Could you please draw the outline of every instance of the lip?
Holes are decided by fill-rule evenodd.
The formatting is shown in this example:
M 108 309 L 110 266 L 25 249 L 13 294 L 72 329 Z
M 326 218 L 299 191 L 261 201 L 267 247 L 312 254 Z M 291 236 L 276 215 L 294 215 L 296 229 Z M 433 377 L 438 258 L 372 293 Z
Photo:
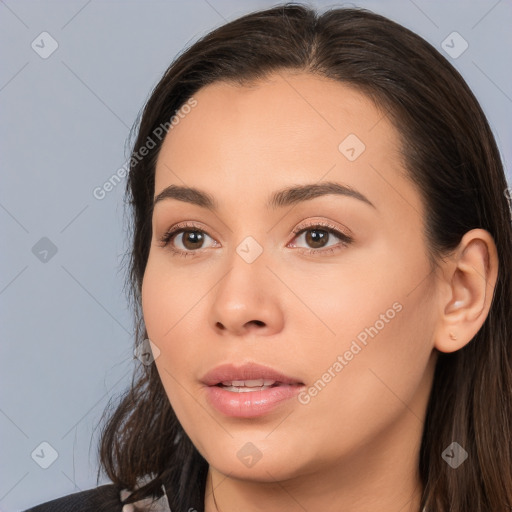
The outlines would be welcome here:
M 218 411 L 227 416 L 242 418 L 248 418 L 261 416 L 270 412 L 289 399 L 297 395 L 304 385 L 299 379 L 292 377 L 272 368 L 255 363 L 247 363 L 240 366 L 229 364 L 221 365 L 208 372 L 202 377 L 201 381 L 205 386 L 208 403 Z M 243 380 L 256 380 L 264 379 L 277 381 L 275 386 L 262 390 L 247 392 L 238 392 L 228 391 L 217 385 L 224 381 Z
M 219 366 L 208 372 L 202 377 L 201 382 L 208 386 L 214 386 L 224 381 L 243 380 L 251 380 L 262 379 L 273 380 L 283 384 L 303 384 L 300 380 L 293 377 L 288 376 L 283 373 L 266 366 L 255 363 L 247 363 L 240 366 L 236 366 L 232 364 L 224 364 Z

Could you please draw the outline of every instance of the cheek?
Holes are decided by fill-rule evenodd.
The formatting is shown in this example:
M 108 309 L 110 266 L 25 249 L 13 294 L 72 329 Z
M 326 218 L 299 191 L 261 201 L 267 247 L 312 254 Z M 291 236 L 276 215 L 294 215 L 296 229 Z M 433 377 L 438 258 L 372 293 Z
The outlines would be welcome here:
M 299 332 L 308 332 L 308 337 L 315 341 L 296 348 L 302 353 L 300 359 L 308 362 L 310 376 L 315 380 L 322 377 L 338 360 L 338 355 L 343 357 L 343 371 L 334 373 L 341 376 L 332 380 L 338 383 L 328 387 L 334 388 L 344 382 L 353 384 L 362 379 L 361 385 L 362 393 L 371 388 L 373 378 L 377 386 L 384 387 L 374 375 L 366 376 L 371 368 L 381 370 L 390 383 L 402 387 L 399 381 L 404 374 L 415 373 L 420 380 L 432 350 L 431 339 L 434 322 L 435 304 L 430 288 L 433 284 L 433 277 L 429 278 L 430 268 L 418 242 L 407 248 L 397 244 L 383 243 L 358 252 L 353 258 L 347 254 L 339 271 L 333 272 L 331 267 L 323 274 L 295 276 L 296 292 L 308 306 L 310 312 L 304 311 L 296 317 L 298 323 L 303 323 Z M 411 246 L 415 247 L 414 254 L 409 254 Z
M 411 234 L 410 243 L 405 243 L 403 238 L 384 237 L 377 239 L 362 250 L 352 253 L 344 263 L 344 267 L 338 278 L 324 279 L 326 288 L 323 293 L 329 300 L 325 300 L 326 323 L 329 322 L 338 339 L 336 345 L 337 350 L 344 348 L 339 344 L 346 344 L 348 350 L 352 341 L 357 340 L 364 347 L 369 346 L 371 342 L 380 340 L 379 346 L 386 344 L 386 348 L 398 348 L 404 345 L 410 346 L 410 326 L 418 328 L 427 323 L 428 314 L 426 310 L 432 307 L 431 295 L 428 291 L 431 281 L 428 277 L 430 273 L 430 267 L 422 251 L 422 245 L 417 233 Z
M 414 279 L 424 271 L 424 263 L 421 259 L 402 261 L 397 260 L 397 250 L 390 250 L 386 243 L 380 242 L 353 252 L 348 251 L 344 257 L 331 265 L 317 265 L 313 272 L 313 264 L 309 263 L 309 268 L 304 264 L 298 266 L 279 269 L 284 281 L 293 284 L 293 292 L 301 301 L 296 301 L 292 309 L 287 310 L 289 321 L 289 329 L 294 332 L 307 333 L 302 339 L 304 348 L 309 350 L 314 358 L 325 363 L 324 352 L 339 354 L 349 349 L 352 341 L 358 339 L 362 344 L 376 337 L 382 338 L 382 333 L 390 332 L 390 325 L 401 322 L 401 312 L 409 300 L 408 294 L 417 283 Z M 319 342 L 323 350 L 318 354 Z M 316 343 L 307 342 L 316 339 Z
M 160 354 L 155 363 L 169 398 L 173 393 L 171 375 L 175 375 L 175 369 L 170 365 L 174 361 L 182 361 L 188 357 L 184 349 L 191 344 L 183 343 L 173 343 L 179 323 L 178 315 L 183 306 L 183 302 L 179 303 L 178 297 L 180 294 L 173 292 L 170 281 L 163 268 L 161 269 L 150 258 L 147 265 L 142 285 L 141 296 L 142 313 L 148 337 L 160 350 Z
M 144 320 L 150 340 L 166 344 L 168 340 L 172 340 L 178 330 L 182 331 L 189 321 L 189 316 L 194 314 L 192 307 L 198 302 L 203 292 L 196 286 L 197 282 L 192 285 L 190 277 L 181 272 L 171 272 L 169 264 L 162 258 L 158 256 L 152 258 L 150 254 L 144 275 L 141 293 L 141 301 Z
M 141 303 L 143 316 L 148 335 L 151 340 L 156 342 L 162 338 L 165 332 L 170 326 L 168 319 L 168 314 L 169 304 L 165 292 L 165 279 L 158 279 L 159 273 L 149 259 L 143 279 L 141 294 Z
M 149 259 L 144 276 L 141 293 L 141 302 L 144 321 L 149 339 L 160 349 L 160 355 L 155 362 L 169 397 L 173 393 L 174 387 L 191 380 L 191 370 L 194 370 L 201 358 L 206 314 L 206 304 L 205 295 L 210 285 L 207 280 L 195 279 L 187 272 L 173 270 L 166 259 L 158 256 Z M 201 333 L 199 327 L 203 325 Z
M 344 334 L 318 351 L 318 345 L 303 356 L 308 362 L 310 378 L 296 415 L 297 427 L 289 425 L 289 429 L 299 436 L 301 428 L 307 428 L 309 438 L 330 439 L 328 446 L 317 446 L 317 455 L 321 458 L 330 459 L 335 454 L 341 454 L 355 446 L 364 446 L 379 435 L 388 431 L 390 425 L 395 424 L 403 418 L 411 433 L 420 427 L 424 404 L 427 399 L 428 389 L 424 384 L 431 353 L 431 346 L 426 340 L 428 333 L 421 321 L 420 309 L 415 310 L 415 301 L 403 300 L 402 307 L 388 323 L 376 323 L 371 314 L 367 327 L 359 330 L 359 334 L 364 333 L 365 344 L 359 340 L 364 338 Z M 377 311 L 386 312 L 387 299 Z
M 343 279 L 344 288 L 330 284 L 334 289 L 338 289 L 335 305 L 327 303 L 324 319 L 337 334 L 325 339 L 320 351 L 317 346 L 301 355 L 311 368 L 307 392 L 302 398 L 310 417 L 329 417 L 329 421 L 336 425 L 341 438 L 370 437 L 402 414 L 412 412 L 410 420 L 414 423 L 421 414 L 420 401 L 416 402 L 418 393 L 423 393 L 422 383 L 432 354 L 432 335 L 434 322 L 435 304 L 429 289 L 434 279 L 424 279 L 418 287 L 419 276 L 429 275 L 425 262 L 418 258 L 415 269 L 395 261 L 373 271 L 369 265 L 366 272 L 355 274 L 357 278 Z M 325 435 L 319 422 L 312 421 L 310 426 L 319 435 Z
M 183 374 L 190 370 L 189 365 L 183 362 L 193 362 L 193 345 L 188 337 L 182 333 L 186 322 L 187 311 L 191 308 L 185 302 L 181 289 L 175 279 L 171 279 L 164 266 L 154 259 L 150 258 L 146 267 L 141 292 L 141 302 L 144 321 L 148 337 L 160 350 L 159 356 L 154 360 L 167 396 L 177 414 L 180 410 L 180 390 L 185 381 Z

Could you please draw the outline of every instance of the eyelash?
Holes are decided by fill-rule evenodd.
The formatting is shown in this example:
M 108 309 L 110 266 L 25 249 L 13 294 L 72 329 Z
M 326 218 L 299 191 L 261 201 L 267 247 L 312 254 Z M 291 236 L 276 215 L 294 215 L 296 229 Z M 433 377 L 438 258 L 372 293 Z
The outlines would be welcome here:
M 334 226 L 328 223 L 317 222 L 306 226 L 300 226 L 296 228 L 292 232 L 295 238 L 305 232 L 317 230 L 325 231 L 333 235 L 341 240 L 340 245 L 321 249 L 307 248 L 298 248 L 300 253 L 309 255 L 313 254 L 324 253 L 332 254 L 353 242 L 353 238 L 342 232 Z M 186 231 L 197 231 L 207 235 L 207 233 L 198 226 L 194 224 L 186 223 L 182 223 L 175 226 L 165 233 L 159 240 L 161 247 L 167 247 L 174 255 L 184 257 L 194 257 L 201 249 L 193 251 L 185 251 L 174 248 L 170 242 L 174 236 Z

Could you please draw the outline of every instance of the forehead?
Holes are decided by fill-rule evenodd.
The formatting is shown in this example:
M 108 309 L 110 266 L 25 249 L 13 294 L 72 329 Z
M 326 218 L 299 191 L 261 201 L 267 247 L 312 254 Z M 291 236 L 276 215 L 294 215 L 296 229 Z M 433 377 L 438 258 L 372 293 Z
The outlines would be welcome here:
M 274 140 L 283 146 L 285 137 L 291 144 L 301 136 L 305 138 L 321 138 L 336 141 L 351 130 L 358 133 L 359 137 L 374 142 L 370 133 L 385 117 L 382 110 L 367 96 L 350 85 L 324 77 L 307 73 L 294 73 L 282 71 L 245 86 L 222 81 L 204 87 L 193 95 L 198 105 L 180 120 L 179 126 L 174 126 L 164 146 L 178 146 L 186 139 L 207 133 L 217 142 L 228 133 L 232 136 L 236 135 L 238 139 L 248 135 L 256 143 L 264 139 L 269 144 Z M 385 121 L 383 131 L 392 137 L 393 127 Z M 196 144 L 209 142 L 195 140 Z M 258 130 L 265 125 L 265 131 Z
M 255 194 L 295 183 L 318 182 L 324 178 L 345 183 L 377 196 L 382 189 L 384 180 L 391 180 L 398 189 L 409 186 L 407 182 L 396 183 L 401 165 L 399 135 L 383 111 L 368 97 L 352 86 L 323 77 L 304 73 L 287 73 L 283 71 L 246 86 L 223 82 L 216 82 L 201 89 L 194 95 L 197 105 L 181 118 L 166 136 L 157 161 L 155 183 L 155 195 L 171 183 L 198 187 L 215 195 L 241 194 L 241 185 L 246 184 L 242 192 Z

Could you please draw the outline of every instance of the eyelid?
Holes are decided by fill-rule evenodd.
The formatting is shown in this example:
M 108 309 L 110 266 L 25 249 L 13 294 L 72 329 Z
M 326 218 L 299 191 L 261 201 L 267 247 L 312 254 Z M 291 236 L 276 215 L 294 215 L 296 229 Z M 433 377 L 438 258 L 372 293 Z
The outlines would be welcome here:
M 334 231 L 338 232 L 339 234 L 344 236 L 348 239 L 352 239 L 353 235 L 351 231 L 347 228 L 340 226 L 334 224 L 328 221 L 322 220 L 308 220 L 298 225 L 292 232 L 293 235 L 296 235 L 302 232 L 302 231 L 316 227 L 320 227 L 329 228 Z
M 213 237 L 200 225 L 193 221 L 186 221 L 175 224 L 164 232 L 158 239 L 162 246 L 163 247 L 167 246 L 171 239 L 177 235 L 182 231 L 193 230 L 199 231 L 205 234 L 209 237 L 213 239 Z M 185 251 L 191 253 L 194 251 Z
M 333 255 L 346 248 L 354 242 L 354 238 L 351 231 L 347 228 L 342 227 L 335 225 L 328 221 L 322 220 L 309 220 L 305 223 L 302 223 L 293 230 L 294 239 L 299 237 L 303 233 L 310 230 L 321 230 L 326 231 L 340 241 L 332 245 L 319 248 L 315 248 L 301 247 L 293 245 L 299 253 L 306 255 L 324 256 Z

